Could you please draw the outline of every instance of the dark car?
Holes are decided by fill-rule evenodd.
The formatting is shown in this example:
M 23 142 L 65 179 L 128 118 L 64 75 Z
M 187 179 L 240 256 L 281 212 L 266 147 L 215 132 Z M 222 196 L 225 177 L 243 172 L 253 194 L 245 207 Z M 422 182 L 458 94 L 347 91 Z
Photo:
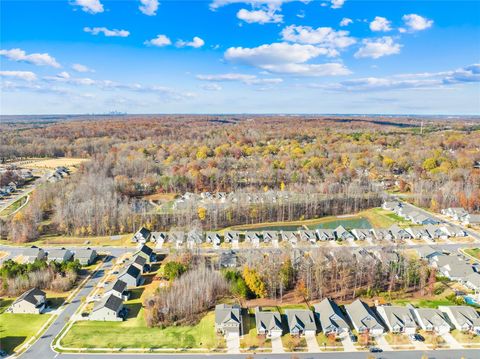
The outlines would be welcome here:
M 379 353 L 384 351 L 380 348 L 376 347 L 370 347 L 369 350 L 372 353 Z

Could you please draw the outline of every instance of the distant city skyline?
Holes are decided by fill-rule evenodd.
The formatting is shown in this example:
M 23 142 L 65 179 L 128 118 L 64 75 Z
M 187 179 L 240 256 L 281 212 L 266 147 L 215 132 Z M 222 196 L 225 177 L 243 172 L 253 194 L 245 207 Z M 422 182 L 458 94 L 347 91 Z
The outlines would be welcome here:
M 316 113 L 480 115 L 480 1 L 366 1 L 346 0 L 306 1 L 284 0 L 242 0 L 178 1 L 138 0 L 124 1 L 86 0 L 28 1 L 6 0 L 1 3 L 0 47 L 1 115 L 34 114 L 72 114 L 120 112 L 133 113 Z

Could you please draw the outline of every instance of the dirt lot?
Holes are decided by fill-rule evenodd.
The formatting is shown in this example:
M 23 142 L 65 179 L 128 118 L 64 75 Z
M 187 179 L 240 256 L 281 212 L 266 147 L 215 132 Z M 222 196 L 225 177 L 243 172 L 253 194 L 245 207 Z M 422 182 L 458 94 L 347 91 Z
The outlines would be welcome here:
M 75 167 L 79 165 L 84 162 L 88 161 L 88 159 L 78 158 L 70 158 L 67 157 L 63 158 L 38 159 L 31 159 L 17 162 L 16 165 L 19 166 L 32 169 L 55 169 L 56 167 L 63 166 L 70 168 Z

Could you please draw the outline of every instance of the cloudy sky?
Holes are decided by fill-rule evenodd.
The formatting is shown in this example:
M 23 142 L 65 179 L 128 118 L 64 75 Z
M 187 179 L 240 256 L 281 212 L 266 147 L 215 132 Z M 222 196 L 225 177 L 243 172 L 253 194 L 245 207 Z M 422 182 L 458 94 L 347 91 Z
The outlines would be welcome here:
M 1 114 L 102 113 L 117 111 L 132 113 L 311 113 L 480 114 L 480 1 L 465 1 L 380 0 L 376 1 L 342 0 L 309 1 L 283 0 L 175 0 L 54 0 L 48 1 L 2 0 L 0 39 Z

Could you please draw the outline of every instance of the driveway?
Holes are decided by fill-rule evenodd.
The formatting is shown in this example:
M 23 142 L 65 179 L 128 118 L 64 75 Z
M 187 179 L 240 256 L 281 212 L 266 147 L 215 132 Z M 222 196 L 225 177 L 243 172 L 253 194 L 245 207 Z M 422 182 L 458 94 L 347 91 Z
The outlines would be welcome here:
M 357 351 L 357 349 L 351 339 L 349 335 L 347 335 L 341 339 L 342 344 L 345 352 L 352 352 Z
M 413 346 L 414 344 L 415 350 L 428 350 L 428 348 L 426 344 L 424 342 L 413 340 L 409 338 L 410 341 Z
M 276 337 L 272 337 L 271 339 L 272 349 L 272 353 L 283 353 L 285 352 L 283 346 L 282 341 L 280 336 Z
M 378 347 L 382 349 L 384 351 L 391 351 L 393 350 L 390 345 L 385 338 L 384 335 L 380 335 L 380 336 L 375 337 L 376 342 Z
M 316 353 L 320 352 L 320 348 L 317 341 L 315 334 L 307 334 L 306 333 L 305 338 L 307 344 L 308 352 L 311 353 Z
M 450 347 L 452 349 L 463 349 L 463 346 L 449 333 L 445 333 L 447 334 L 443 334 L 442 337 L 445 341 Z
M 232 354 L 236 354 L 240 353 L 240 339 L 239 334 L 235 333 L 229 333 L 226 337 L 226 339 L 227 353 Z

